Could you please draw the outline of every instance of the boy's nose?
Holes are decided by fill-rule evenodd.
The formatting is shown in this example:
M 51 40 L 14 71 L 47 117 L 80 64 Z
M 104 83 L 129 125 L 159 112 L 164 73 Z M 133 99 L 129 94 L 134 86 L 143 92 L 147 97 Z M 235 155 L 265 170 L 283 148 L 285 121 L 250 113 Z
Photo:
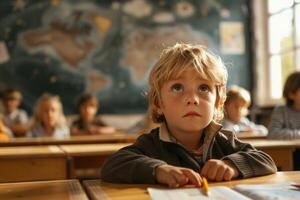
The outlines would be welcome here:
M 194 95 L 189 95 L 191 96 L 187 97 L 186 101 L 187 105 L 198 105 L 199 103 L 199 97 L 197 95 L 193 94 Z

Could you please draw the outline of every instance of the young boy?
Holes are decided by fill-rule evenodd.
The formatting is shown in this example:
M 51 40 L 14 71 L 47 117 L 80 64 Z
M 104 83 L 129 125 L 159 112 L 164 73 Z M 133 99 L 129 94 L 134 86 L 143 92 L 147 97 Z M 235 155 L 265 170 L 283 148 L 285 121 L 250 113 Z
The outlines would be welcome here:
M 272 114 L 269 126 L 269 132 L 268 137 L 272 139 L 289 140 L 296 139 L 300 139 L 300 71 L 297 71 L 290 74 L 287 79 L 284 85 L 283 96 L 286 101 L 286 105 L 276 107 L 272 113 Z M 298 169 L 300 169 L 300 162 L 299 165 Z
M 226 100 L 224 104 L 225 115 L 225 119 L 222 122 L 223 128 L 226 129 L 230 130 L 238 134 L 238 133 L 245 132 L 250 132 L 263 135 L 267 135 L 267 129 L 263 125 L 259 125 L 252 122 L 248 119 L 247 120 L 246 116 L 248 113 L 248 106 L 249 108 L 251 102 L 251 98 L 249 92 L 245 89 L 241 87 L 234 85 L 229 88 L 227 92 L 227 96 Z
M 22 95 L 20 91 L 15 89 L 8 89 L 4 91 L 3 96 L 4 113 L 3 120 L 6 126 L 11 129 L 14 135 L 17 136 L 25 136 L 26 133 L 28 129 L 28 117 L 27 113 L 23 110 L 18 108 L 20 106 L 22 99 Z
M 80 114 L 79 118 L 74 121 L 71 126 L 71 134 L 72 136 L 81 135 L 85 135 L 104 134 L 109 134 L 115 132 L 115 128 L 108 126 L 107 126 L 98 118 L 96 118 L 97 111 L 99 106 L 97 98 L 91 94 L 85 94 L 79 99 L 79 103 L 78 105 Z
M 222 130 L 221 125 L 215 122 L 221 119 L 223 114 L 222 110 L 226 95 L 225 88 L 227 77 L 227 71 L 221 60 L 210 53 L 202 46 L 194 46 L 186 44 L 177 44 L 164 50 L 159 60 L 155 65 L 150 74 L 148 99 L 151 115 L 154 121 L 161 123 L 160 127 L 152 130 L 149 134 L 141 135 L 134 144 L 122 149 L 110 157 L 103 166 L 101 173 L 102 180 L 110 182 L 122 183 L 165 184 L 171 187 L 179 187 L 187 184 L 202 185 L 201 175 L 213 181 L 226 181 L 236 178 L 243 178 L 276 173 L 276 167 L 272 159 L 266 154 L 255 149 L 249 144 L 239 141 L 232 132 Z

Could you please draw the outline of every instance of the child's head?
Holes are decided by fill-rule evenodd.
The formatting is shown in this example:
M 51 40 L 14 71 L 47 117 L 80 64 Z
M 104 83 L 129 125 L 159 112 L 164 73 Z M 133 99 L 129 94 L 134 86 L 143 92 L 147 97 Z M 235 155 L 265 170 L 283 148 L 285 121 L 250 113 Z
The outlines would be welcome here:
M 300 71 L 297 71 L 289 75 L 284 85 L 283 96 L 285 98 L 286 102 L 287 105 L 292 106 L 296 103 L 296 104 L 300 104 Z
M 178 44 L 168 48 L 163 51 L 160 58 L 155 65 L 150 74 L 149 81 L 149 87 L 150 85 L 148 96 L 149 110 L 154 122 L 160 123 L 166 121 L 174 115 L 180 115 L 176 117 L 186 118 L 188 114 L 191 118 L 198 113 L 201 117 L 194 117 L 198 122 L 202 120 L 202 118 L 212 118 L 207 121 L 216 120 L 220 120 L 223 116 L 223 104 L 226 98 L 225 87 L 227 79 L 227 71 L 221 59 L 208 52 L 206 48 L 198 45 Z M 166 104 L 176 102 L 170 110 L 172 112 L 177 112 L 175 113 L 169 113 Z M 211 111 L 208 109 L 212 109 L 212 113 L 204 113 Z M 196 109 L 191 105 L 195 105 Z
M 79 101 L 78 105 L 81 118 L 86 122 L 91 122 L 95 117 L 97 113 L 99 105 L 98 100 L 94 95 L 90 94 L 84 94 L 79 100 Z
M 19 107 L 22 100 L 22 95 L 20 91 L 15 89 L 8 89 L 4 91 L 3 96 L 3 102 L 6 112 L 11 113 L 17 109 Z
M 65 117 L 63 113 L 63 108 L 59 96 L 48 94 L 43 94 L 38 100 L 36 104 L 35 110 L 34 119 L 36 123 L 40 123 L 45 126 L 50 127 L 61 127 L 65 125 L 66 121 Z
M 227 92 L 227 96 L 226 100 L 224 104 L 226 118 L 233 122 L 238 123 L 242 117 L 246 116 L 248 113 L 248 107 L 250 106 L 251 100 L 249 92 L 243 88 L 235 85 L 229 88 Z

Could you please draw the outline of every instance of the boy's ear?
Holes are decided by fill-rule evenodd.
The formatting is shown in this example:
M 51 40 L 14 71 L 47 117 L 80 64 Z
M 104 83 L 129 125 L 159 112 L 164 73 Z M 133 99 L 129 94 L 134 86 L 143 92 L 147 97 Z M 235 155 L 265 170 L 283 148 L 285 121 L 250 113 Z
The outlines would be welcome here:
M 157 106 L 156 110 L 157 112 L 157 114 L 162 115 L 163 113 L 160 107 L 161 106 Z

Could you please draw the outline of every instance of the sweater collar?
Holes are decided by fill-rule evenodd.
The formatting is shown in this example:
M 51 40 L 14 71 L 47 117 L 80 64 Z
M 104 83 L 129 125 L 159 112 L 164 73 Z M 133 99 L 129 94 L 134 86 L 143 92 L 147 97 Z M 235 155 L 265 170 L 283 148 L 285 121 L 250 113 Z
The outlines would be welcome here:
M 222 125 L 216 122 L 212 121 L 203 131 L 205 138 L 204 137 L 203 150 L 203 158 L 205 161 L 208 155 L 211 144 L 213 141 L 215 136 L 222 127 Z M 169 132 L 165 123 L 163 123 L 159 128 L 159 138 L 161 141 L 174 143 L 178 144 L 182 146 L 179 142 L 177 142 L 176 138 L 172 136 Z

